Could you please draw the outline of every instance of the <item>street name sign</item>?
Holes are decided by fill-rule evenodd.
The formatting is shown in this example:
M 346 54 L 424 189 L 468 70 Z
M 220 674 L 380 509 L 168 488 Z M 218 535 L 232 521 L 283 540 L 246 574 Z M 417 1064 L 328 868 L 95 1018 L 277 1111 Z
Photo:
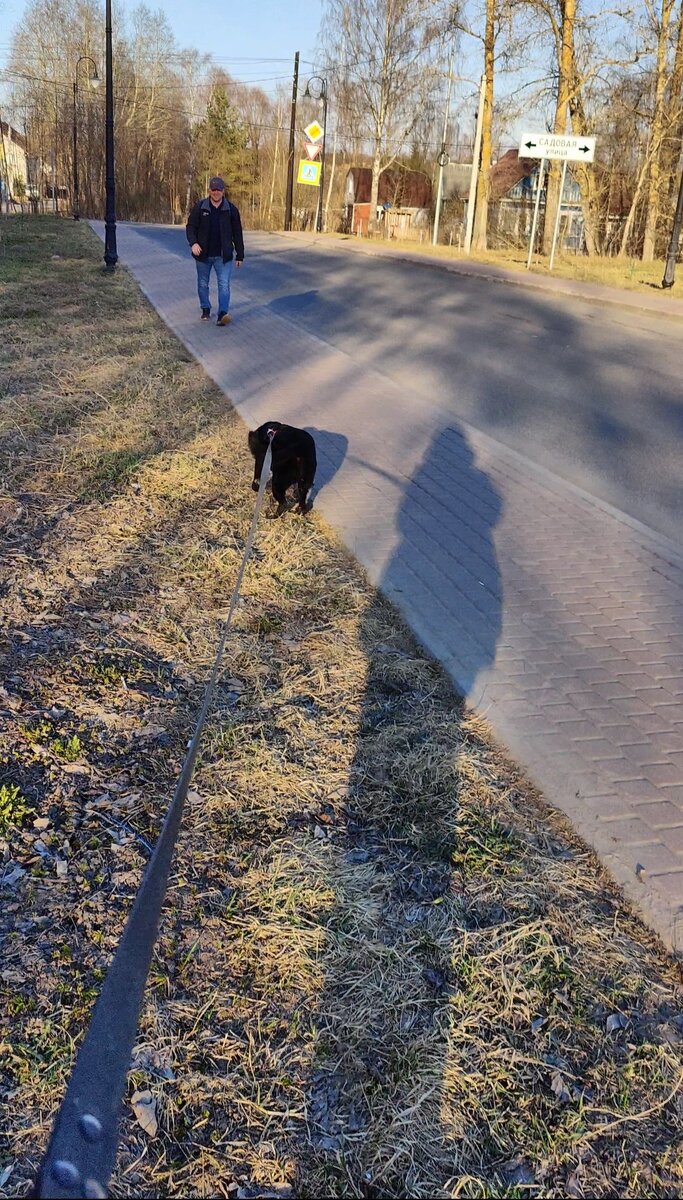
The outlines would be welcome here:
M 594 158 L 596 139 L 590 136 L 559 135 L 546 133 L 524 132 L 521 136 L 518 153 L 520 158 L 531 158 L 557 160 L 561 160 L 573 162 L 593 162 Z
M 299 163 L 297 182 L 303 184 L 314 186 L 319 186 L 321 166 L 320 162 L 315 162 L 303 159 Z

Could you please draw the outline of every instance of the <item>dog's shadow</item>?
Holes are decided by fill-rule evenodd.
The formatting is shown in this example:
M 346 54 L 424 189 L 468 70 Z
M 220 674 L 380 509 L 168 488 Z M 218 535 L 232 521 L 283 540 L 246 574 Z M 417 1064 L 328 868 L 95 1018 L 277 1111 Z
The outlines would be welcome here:
M 327 485 L 331 482 L 345 459 L 348 448 L 348 438 L 342 434 L 320 429 L 306 425 L 305 430 L 312 435 L 316 443 L 317 465 L 314 492 L 316 496 Z

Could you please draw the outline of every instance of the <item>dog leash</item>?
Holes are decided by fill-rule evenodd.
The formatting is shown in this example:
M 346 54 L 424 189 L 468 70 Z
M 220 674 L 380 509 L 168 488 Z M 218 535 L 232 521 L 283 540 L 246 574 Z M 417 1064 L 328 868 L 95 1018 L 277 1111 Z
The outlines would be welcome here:
M 115 1161 L 119 1139 L 118 1125 L 122 1099 L 138 1027 L 138 1020 L 168 881 L 172 857 L 204 727 L 220 669 L 247 562 L 252 550 L 272 460 L 272 436 L 266 450 L 252 521 L 213 666 L 194 731 L 179 778 L 160 833 L 93 1012 L 87 1033 L 78 1053 L 67 1089 L 54 1122 L 51 1136 L 36 1182 L 33 1196 L 58 1200 L 107 1197 L 106 1189 Z

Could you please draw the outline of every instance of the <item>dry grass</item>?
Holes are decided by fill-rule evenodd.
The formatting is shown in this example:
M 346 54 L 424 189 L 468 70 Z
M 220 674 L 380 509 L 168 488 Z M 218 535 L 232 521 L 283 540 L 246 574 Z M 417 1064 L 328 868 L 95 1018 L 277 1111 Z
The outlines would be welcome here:
M 605 286 L 655 295 L 655 288 L 659 293 L 662 310 L 666 314 L 668 298 L 680 297 L 680 288 L 661 290 L 661 283 L 664 272 L 664 262 L 643 263 L 639 259 L 560 254 L 556 254 L 553 272 L 549 270 L 547 257 L 537 254 L 532 261 L 530 273 L 599 284 Z M 472 252 L 469 256 L 456 247 L 441 245 L 433 246 L 427 238 L 422 242 L 411 239 L 388 239 L 378 236 L 362 239 L 367 243 L 393 250 L 423 254 L 452 261 L 487 263 L 515 271 L 526 272 L 528 249 L 514 248 Z M 348 240 L 348 235 L 326 235 L 337 239 L 341 236 Z
M 113 1195 L 429 1197 L 683 1196 L 680 991 L 677 968 L 623 903 L 592 857 L 494 746 L 485 725 L 463 712 L 439 668 L 426 658 L 316 515 L 263 524 L 185 822 L 150 978 L 128 1090 L 152 1089 L 160 1131 L 150 1140 L 127 1109 Z M 47 219 L 4 224 L 14 275 L 2 288 L 3 592 L 0 782 L 17 819 L 5 837 L 0 976 L 4 1129 L 0 1176 L 2 1194 L 27 1195 L 80 1036 L 171 792 L 209 667 L 253 507 L 243 427 L 217 390 L 162 326 L 123 270 L 107 279 L 98 271 L 101 248 L 87 229 Z

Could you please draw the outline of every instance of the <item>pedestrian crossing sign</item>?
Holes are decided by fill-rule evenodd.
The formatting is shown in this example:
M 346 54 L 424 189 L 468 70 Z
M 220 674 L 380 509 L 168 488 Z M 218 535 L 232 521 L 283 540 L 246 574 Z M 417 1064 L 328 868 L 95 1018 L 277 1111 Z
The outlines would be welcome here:
M 297 182 L 303 184 L 314 186 L 318 186 L 320 179 L 321 164 L 318 162 L 302 159 L 299 163 Z

